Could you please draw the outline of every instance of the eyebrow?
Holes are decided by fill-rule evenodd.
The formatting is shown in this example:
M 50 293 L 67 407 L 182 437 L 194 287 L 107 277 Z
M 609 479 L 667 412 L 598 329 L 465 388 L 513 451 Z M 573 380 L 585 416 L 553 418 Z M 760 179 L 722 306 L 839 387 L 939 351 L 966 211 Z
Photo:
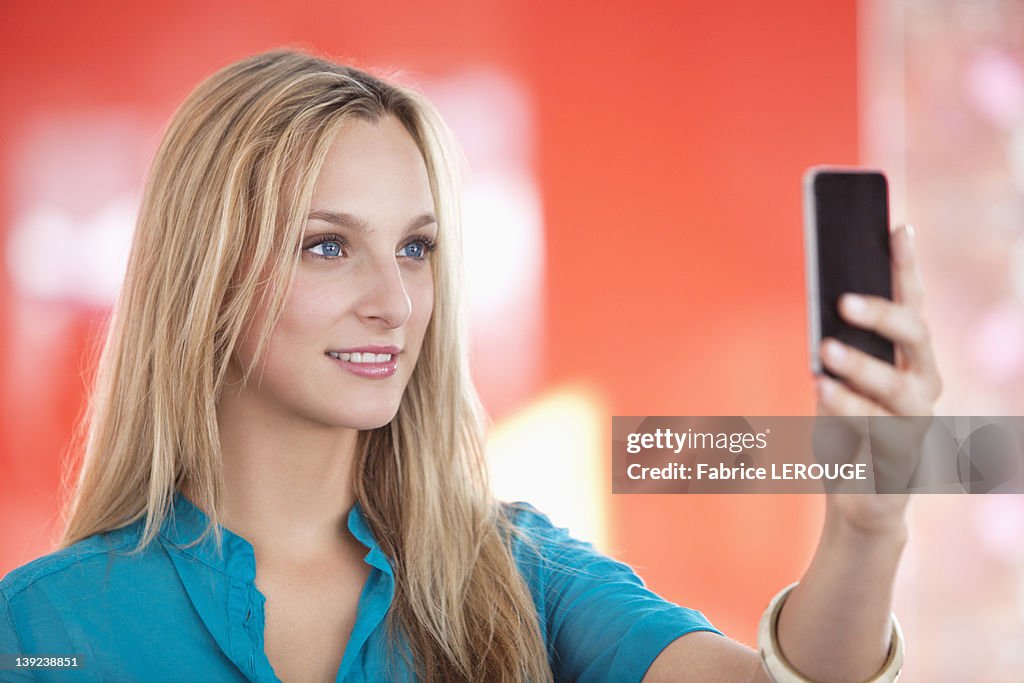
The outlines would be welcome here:
M 349 228 L 361 232 L 370 232 L 371 230 L 367 222 L 362 219 L 347 213 L 324 210 L 316 210 L 309 213 L 308 220 L 320 220 L 341 227 Z M 438 222 L 433 213 L 427 212 L 413 218 L 407 225 L 404 232 L 408 233 L 426 225 Z

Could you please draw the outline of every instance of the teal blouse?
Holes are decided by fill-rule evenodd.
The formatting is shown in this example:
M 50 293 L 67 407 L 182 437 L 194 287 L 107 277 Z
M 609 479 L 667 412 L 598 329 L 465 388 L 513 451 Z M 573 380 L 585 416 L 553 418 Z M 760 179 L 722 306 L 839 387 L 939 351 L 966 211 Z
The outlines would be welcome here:
M 255 585 L 255 554 L 249 541 L 223 528 L 223 553 L 217 553 L 211 539 L 190 548 L 183 547 L 201 535 L 208 517 L 180 493 L 157 539 L 140 554 L 127 554 L 138 540 L 142 522 L 90 537 L 12 571 L 0 583 L 0 681 L 278 681 L 264 650 L 264 597 Z M 640 681 L 654 659 L 672 641 L 689 631 L 716 631 L 700 612 L 672 604 L 647 589 L 631 568 L 597 552 L 591 544 L 576 540 L 527 503 L 509 504 L 514 522 L 535 544 L 513 539 L 514 560 L 531 591 L 556 681 Z M 412 680 L 399 655 L 396 669 L 385 669 L 389 653 L 397 646 L 386 638 L 384 618 L 394 597 L 394 574 L 357 504 L 348 512 L 348 529 L 367 549 L 365 560 L 372 568 L 358 602 L 357 618 L 335 680 L 340 683 Z M 78 669 L 18 669 L 10 655 L 78 656 Z

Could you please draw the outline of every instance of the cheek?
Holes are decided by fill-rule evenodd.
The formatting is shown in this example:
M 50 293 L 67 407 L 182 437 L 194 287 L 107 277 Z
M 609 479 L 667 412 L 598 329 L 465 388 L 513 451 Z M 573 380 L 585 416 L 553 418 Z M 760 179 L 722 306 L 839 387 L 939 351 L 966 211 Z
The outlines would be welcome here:
M 263 353 L 264 370 L 271 370 L 276 367 L 286 366 L 303 358 L 307 354 L 298 352 L 316 348 L 326 342 L 324 331 L 329 327 L 328 322 L 341 304 L 336 292 L 330 293 L 329 289 L 298 281 L 283 304 L 283 308 Z M 254 359 L 259 336 L 267 319 L 269 302 L 255 310 L 244 332 L 244 337 L 238 347 L 236 356 L 244 368 Z
M 280 345 L 292 348 L 298 346 L 321 345 L 328 342 L 327 334 L 331 327 L 332 322 L 347 305 L 338 288 L 323 284 L 305 283 L 300 281 L 295 284 L 286 300 L 272 338 L 275 347 Z
M 414 325 L 420 338 L 424 335 L 427 326 L 432 316 L 434 297 L 433 281 L 432 276 L 428 276 L 412 290 L 409 293 L 412 309 L 410 322 Z

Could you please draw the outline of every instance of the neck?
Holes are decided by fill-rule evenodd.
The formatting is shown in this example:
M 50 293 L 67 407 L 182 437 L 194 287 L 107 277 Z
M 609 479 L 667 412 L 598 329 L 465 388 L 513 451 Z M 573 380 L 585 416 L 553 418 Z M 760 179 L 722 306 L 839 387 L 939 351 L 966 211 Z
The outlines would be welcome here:
M 311 558 L 332 552 L 348 541 L 347 515 L 354 503 L 351 478 L 358 430 L 319 425 L 267 405 L 254 390 L 241 393 L 225 392 L 218 405 L 217 413 L 222 452 L 225 493 L 223 504 L 224 525 L 250 542 L 258 552 L 295 558 Z

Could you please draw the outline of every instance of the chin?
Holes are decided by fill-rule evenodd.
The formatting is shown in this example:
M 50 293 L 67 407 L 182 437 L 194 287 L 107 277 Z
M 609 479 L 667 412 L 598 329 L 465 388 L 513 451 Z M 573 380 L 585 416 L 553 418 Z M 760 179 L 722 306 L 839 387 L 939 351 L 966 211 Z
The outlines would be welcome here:
M 335 426 L 362 431 L 376 429 L 391 423 L 398 411 L 397 405 L 388 409 L 368 410 L 355 412 L 347 411 L 343 414 L 335 414 L 329 422 Z

